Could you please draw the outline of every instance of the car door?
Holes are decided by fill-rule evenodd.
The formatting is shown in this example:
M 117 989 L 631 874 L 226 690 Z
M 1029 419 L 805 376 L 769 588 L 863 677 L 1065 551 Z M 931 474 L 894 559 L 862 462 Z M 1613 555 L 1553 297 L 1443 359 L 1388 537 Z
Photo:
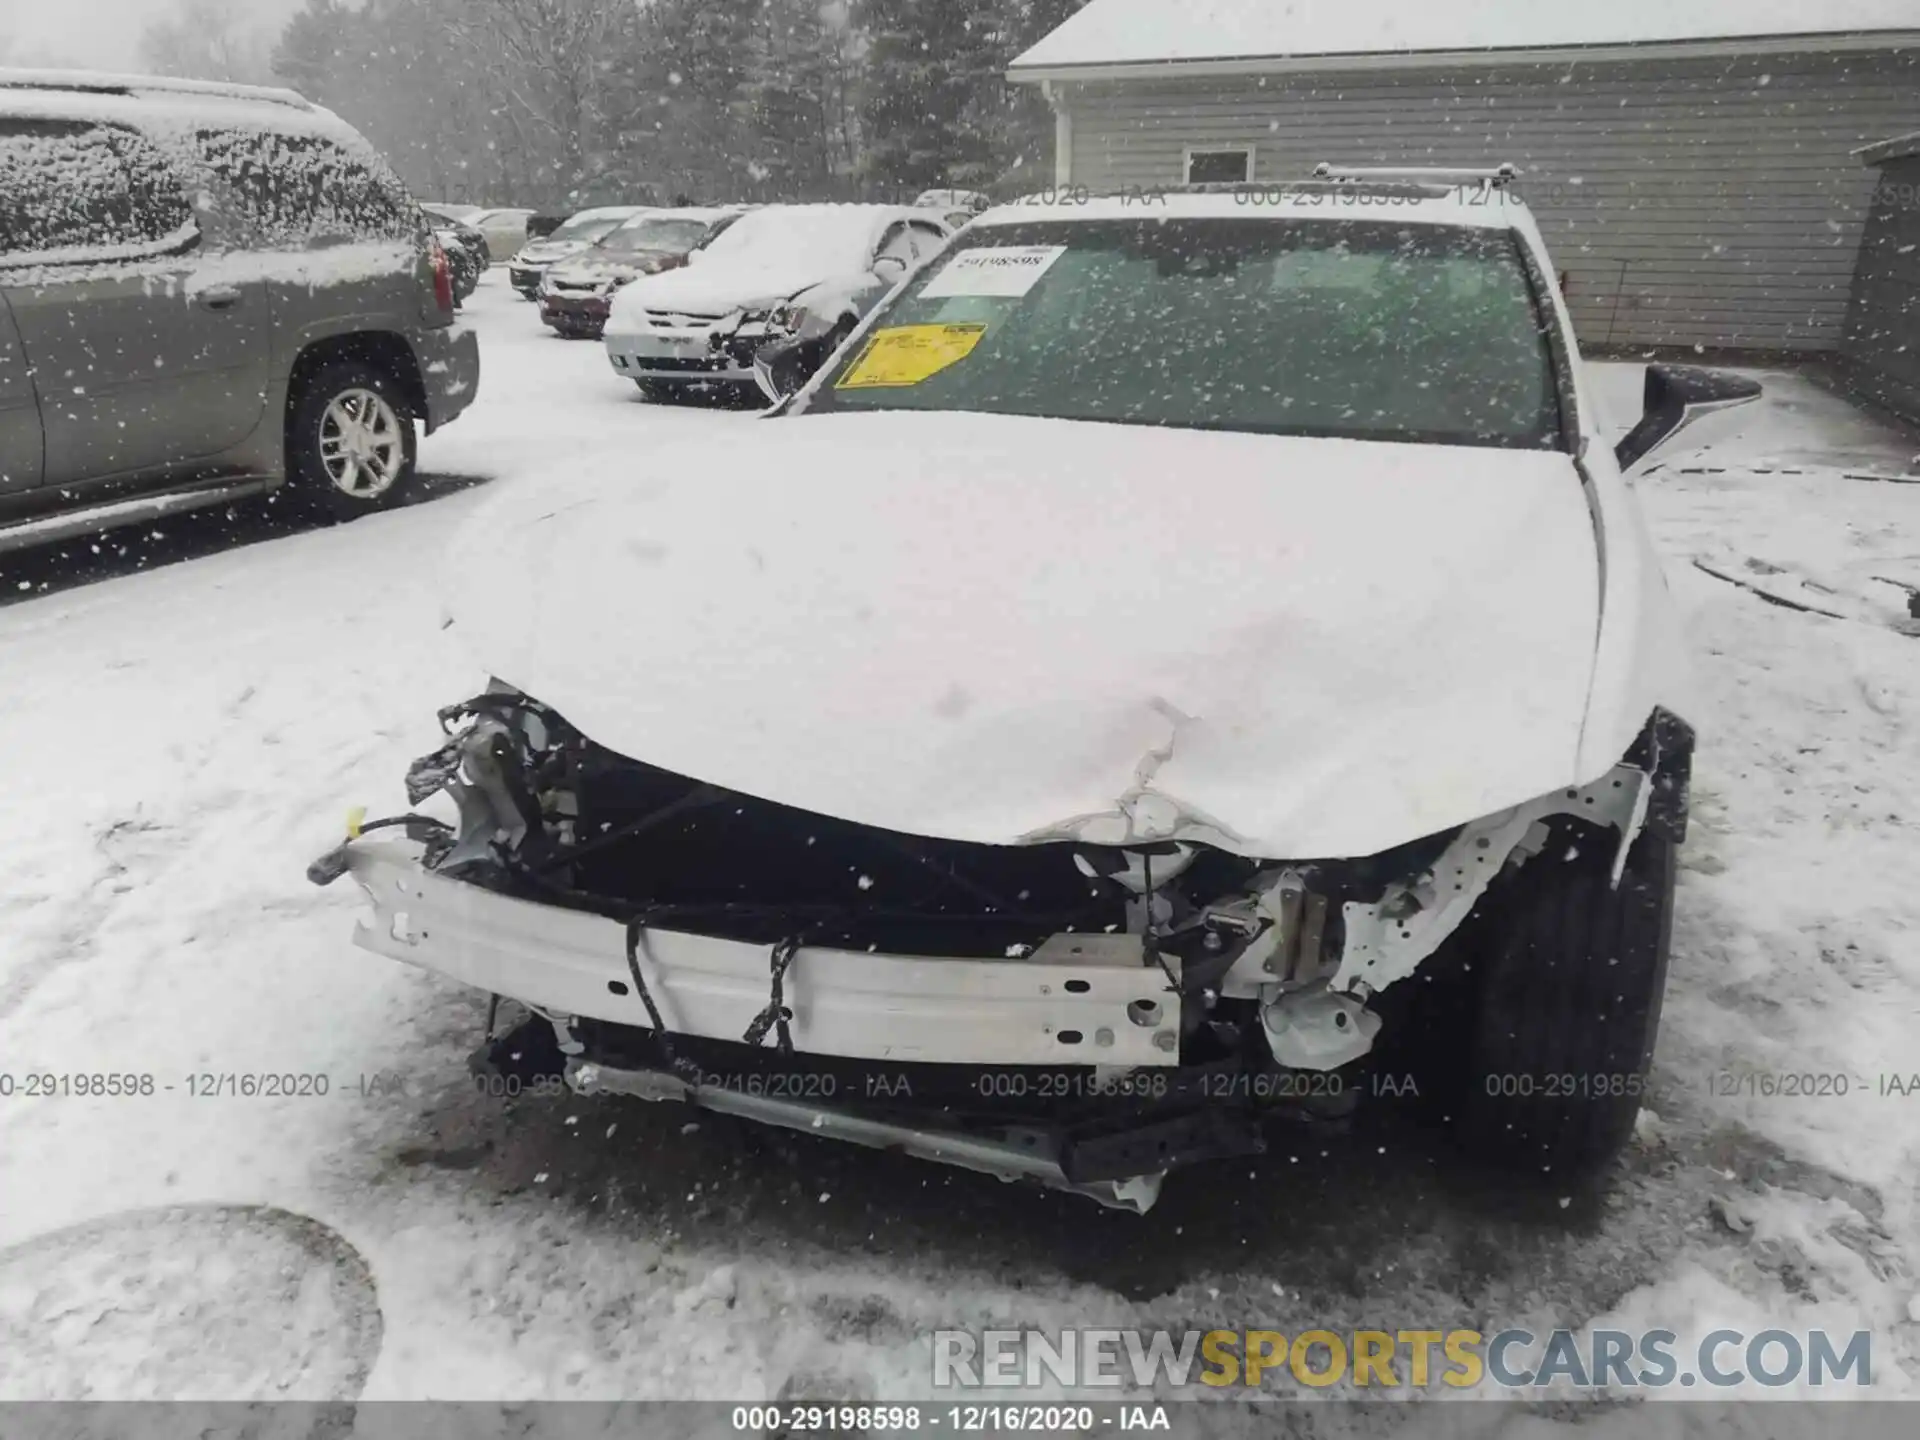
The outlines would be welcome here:
M 414 268 L 421 245 L 423 211 L 375 156 L 353 152 L 329 137 L 275 131 L 255 126 L 206 126 L 197 131 L 193 141 L 214 197 L 211 241 L 247 255 L 247 269 L 262 289 L 278 377 L 285 377 L 299 351 L 315 340 L 353 331 L 392 331 L 421 310 L 423 281 Z
M 916 268 L 918 255 L 912 232 L 905 221 L 897 221 L 888 226 L 875 246 L 867 267 L 874 280 L 862 289 L 857 298 L 858 311 L 863 317 L 901 280 Z
M 32 378 L 17 331 L 4 295 L 0 295 L 0 497 L 39 485 L 43 467 L 43 438 Z
M 201 253 L 202 232 L 184 175 L 158 146 L 133 128 L 105 121 L 0 120 L 0 174 L 7 176 L 7 206 L 16 221 L 13 245 L 0 262 L 0 279 L 35 380 L 44 438 L 43 486 L 115 477 L 159 478 L 190 470 L 245 440 L 264 418 L 270 332 L 261 284 L 222 272 L 217 257 Z
M 948 229 L 929 221 L 912 220 L 908 223 L 908 236 L 914 247 L 917 265 L 923 265 L 943 249 L 951 233 Z
M 891 285 L 914 267 L 917 255 L 911 232 L 906 222 L 897 221 L 888 227 L 875 247 L 871 268 Z M 891 263 L 896 261 L 902 269 Z

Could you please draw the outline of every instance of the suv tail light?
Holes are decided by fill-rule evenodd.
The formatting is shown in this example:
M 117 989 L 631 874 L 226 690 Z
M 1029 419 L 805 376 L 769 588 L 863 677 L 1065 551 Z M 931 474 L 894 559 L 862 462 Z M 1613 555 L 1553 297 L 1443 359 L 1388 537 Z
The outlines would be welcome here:
M 442 313 L 451 315 L 455 308 L 454 284 L 450 262 L 443 247 L 437 239 L 432 242 L 431 259 L 435 302 Z

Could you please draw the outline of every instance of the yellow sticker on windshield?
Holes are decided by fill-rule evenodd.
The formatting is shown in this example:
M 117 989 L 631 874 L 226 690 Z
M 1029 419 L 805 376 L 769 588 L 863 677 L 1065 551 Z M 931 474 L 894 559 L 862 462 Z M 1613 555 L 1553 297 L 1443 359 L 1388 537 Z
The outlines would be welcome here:
M 917 385 L 968 356 L 985 334 L 988 327 L 984 323 L 928 324 L 879 329 L 869 338 L 857 358 L 836 383 L 835 389 L 905 387 Z

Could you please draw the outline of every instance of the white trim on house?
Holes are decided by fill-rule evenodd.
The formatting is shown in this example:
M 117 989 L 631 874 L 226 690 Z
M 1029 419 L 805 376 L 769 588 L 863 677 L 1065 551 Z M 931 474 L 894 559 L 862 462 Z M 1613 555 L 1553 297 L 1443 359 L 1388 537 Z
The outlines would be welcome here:
M 1920 130 L 1857 148 L 1850 153 L 1866 165 L 1877 165 L 1920 154 Z
M 1245 172 L 1240 181 L 1226 183 L 1247 183 L 1255 179 L 1256 148 L 1253 144 L 1222 141 L 1184 147 L 1181 170 L 1184 183 L 1192 184 L 1192 166 L 1196 155 L 1240 154 L 1245 157 Z
M 1064 91 L 1042 81 L 1041 91 L 1054 112 L 1054 183 L 1056 187 L 1069 185 L 1072 179 L 1073 122 Z
M 1697 41 L 1657 42 L 1530 49 L 1480 49 L 1257 56 L 1023 67 L 1014 64 L 1005 74 L 1010 82 L 1050 84 L 1137 79 L 1215 77 L 1301 73 L 1431 69 L 1446 66 L 1484 66 L 1731 57 L 1761 55 L 1920 49 L 1920 29 L 1836 34 L 1819 33 Z

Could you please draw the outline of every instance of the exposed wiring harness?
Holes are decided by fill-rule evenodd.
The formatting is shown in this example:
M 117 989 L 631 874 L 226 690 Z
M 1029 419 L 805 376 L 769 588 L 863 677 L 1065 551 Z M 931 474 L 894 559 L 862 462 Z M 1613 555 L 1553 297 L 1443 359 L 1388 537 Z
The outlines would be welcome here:
M 780 941 L 773 949 L 770 962 L 771 975 L 769 1004 L 756 1017 L 742 1037 L 746 1045 L 757 1048 L 762 1044 L 770 1028 L 776 1029 L 778 1050 L 784 1056 L 794 1054 L 789 1025 L 793 1012 L 785 1006 L 783 988 L 784 977 L 801 947 L 801 937 L 791 936 Z

